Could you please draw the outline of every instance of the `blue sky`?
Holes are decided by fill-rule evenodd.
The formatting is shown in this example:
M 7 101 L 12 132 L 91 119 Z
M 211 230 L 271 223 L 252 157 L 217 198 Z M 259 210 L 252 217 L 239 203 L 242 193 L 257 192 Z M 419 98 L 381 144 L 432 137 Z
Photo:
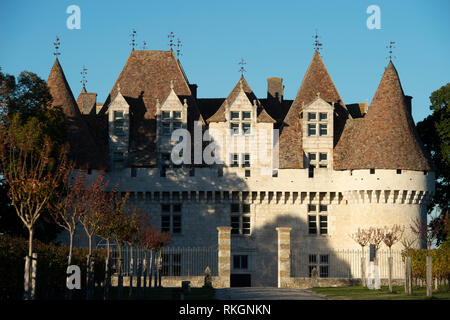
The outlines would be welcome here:
M 137 32 L 138 50 L 147 40 L 149 49 L 168 50 L 168 33 L 172 31 L 183 41 L 183 55 L 180 59 L 190 82 L 199 84 L 198 97 L 226 97 L 240 76 L 238 63 L 242 56 L 247 63 L 245 76 L 258 97 L 266 97 L 266 78 L 276 76 L 284 78 L 286 99 L 294 98 L 313 54 L 313 36 L 317 28 L 323 45 L 322 57 L 345 103 L 371 101 L 388 61 L 386 45 L 391 40 L 396 42 L 394 63 L 399 73 L 405 93 L 413 96 L 413 117 L 417 123 L 429 114 L 429 94 L 448 82 L 450 73 L 449 42 L 450 21 L 447 16 L 450 11 L 450 1 L 282 1 L 233 1 L 177 1 L 86 1 L 82 0 L 58 1 L 25 1 L 1 0 L 0 5 L 0 62 L 3 72 L 17 75 L 23 70 L 31 70 L 46 80 L 54 60 L 53 43 L 57 34 L 61 39 L 60 61 L 76 98 L 81 90 L 80 74 L 83 64 L 88 68 L 87 91 L 99 93 L 98 100 L 103 103 L 131 51 L 129 35 L 134 27 Z M 81 8 L 81 30 L 68 30 L 66 8 L 73 4 Z M 365 12 L 369 5 L 379 5 L 381 12 L 381 29 L 369 30 L 365 24 L 369 15 Z

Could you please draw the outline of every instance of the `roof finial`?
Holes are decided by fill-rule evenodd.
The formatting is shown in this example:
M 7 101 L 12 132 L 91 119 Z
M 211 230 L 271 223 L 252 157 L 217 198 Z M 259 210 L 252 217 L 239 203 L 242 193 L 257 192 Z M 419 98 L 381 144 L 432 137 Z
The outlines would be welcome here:
M 180 39 L 178 37 L 177 39 L 177 43 L 176 47 L 177 47 L 176 51 L 177 57 L 178 59 L 181 55 L 182 56 L 181 50 L 182 46 L 182 43 Z
M 55 54 L 56 58 L 59 54 L 60 56 L 60 52 L 58 52 L 58 51 L 60 47 L 60 39 L 57 35 L 56 38 L 56 42 L 53 43 L 55 48 L 54 56 Z
M 240 79 L 239 81 L 240 89 L 243 90 L 243 79 Z
M 395 48 L 394 44 L 396 43 L 394 41 L 390 41 L 388 46 L 385 47 L 390 50 L 388 50 L 389 55 L 388 57 L 391 62 L 392 60 L 392 58 L 397 58 L 394 56 L 392 56 L 393 50 Z
M 316 32 L 314 36 L 313 35 L 314 41 L 313 45 L 316 52 L 320 53 L 319 51 L 323 49 L 322 47 L 324 45 L 320 42 L 319 41 L 319 37 L 317 29 L 316 28 Z
M 174 85 L 173 80 L 170 80 L 170 87 L 173 91 L 174 88 Z
M 142 50 L 147 50 L 147 43 L 144 39 L 143 43 Z
M 243 77 L 244 72 L 246 72 L 245 68 L 244 67 L 244 66 L 246 63 L 244 59 L 242 57 L 241 60 L 238 64 L 240 65 L 239 73 L 240 72 Z
M 133 27 L 131 34 L 130 33 L 131 38 L 131 42 L 130 44 L 132 47 L 132 51 L 136 50 L 135 49 L 136 43 L 135 39 L 136 35 L 136 31 Z
M 80 73 L 82 78 L 83 79 L 79 82 L 82 83 L 82 87 L 85 91 L 85 85 L 88 81 L 86 80 L 87 70 L 88 70 L 85 66 L 84 64 L 81 72 Z
M 316 95 L 319 99 L 320 97 L 320 92 L 318 92 L 320 91 L 316 92 Z
M 168 36 L 169 40 L 169 46 L 171 51 L 173 51 L 173 46 L 175 45 L 174 42 L 174 32 L 170 32 Z
M 121 90 L 120 83 L 117 84 L 118 93 L 121 93 Z

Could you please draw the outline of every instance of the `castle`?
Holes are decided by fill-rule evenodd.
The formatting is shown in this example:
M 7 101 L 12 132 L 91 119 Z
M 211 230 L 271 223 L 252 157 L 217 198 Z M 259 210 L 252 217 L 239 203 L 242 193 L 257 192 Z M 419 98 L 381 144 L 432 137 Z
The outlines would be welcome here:
M 330 76 L 318 51 L 314 54 L 294 100 L 286 100 L 283 95 L 284 86 L 281 78 L 267 78 L 267 97 L 258 98 L 242 75 L 226 98 L 205 99 L 197 97 L 197 84 L 191 84 L 173 51 L 133 50 L 104 103 L 97 102 L 96 94 L 87 92 L 85 86 L 76 101 L 57 58 L 47 79 L 55 106 L 62 106 L 67 118 L 71 157 L 92 176 L 104 169 L 112 183 L 119 182 L 121 191 L 131 191 L 130 206 L 142 208 L 159 228 L 172 234 L 171 246 L 207 247 L 217 245 L 218 227 L 229 227 L 231 275 L 245 274 L 253 286 L 277 285 L 277 228 L 289 227 L 290 247 L 309 252 L 361 247 L 349 236 L 360 227 L 399 225 L 404 226 L 407 234 L 412 219 L 418 217 L 425 219 L 427 201 L 434 192 L 434 175 L 432 166 L 419 140 L 411 114 L 411 97 L 404 94 L 397 72 L 391 60 L 386 68 L 371 104 L 365 103 L 345 104 Z M 171 155 L 175 142 L 171 140 L 171 132 L 185 128 L 193 137 L 200 132 L 201 141 L 191 141 L 193 158 L 196 152 L 206 150 L 204 132 L 210 130 L 209 140 L 217 142 L 219 152 L 213 154 L 222 163 L 206 164 L 204 160 L 178 165 L 173 163 Z M 256 132 L 267 139 L 250 139 Z M 267 150 L 266 156 L 260 156 L 260 149 Z M 238 140 L 221 139 L 229 135 Z

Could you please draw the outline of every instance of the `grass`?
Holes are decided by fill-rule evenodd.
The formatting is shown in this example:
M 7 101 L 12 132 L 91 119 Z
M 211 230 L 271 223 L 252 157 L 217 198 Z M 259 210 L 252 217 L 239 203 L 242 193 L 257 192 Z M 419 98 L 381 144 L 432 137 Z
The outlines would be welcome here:
M 404 291 L 404 286 L 394 286 L 391 294 L 387 286 L 382 286 L 380 290 L 369 290 L 368 288 L 360 286 L 352 286 L 350 287 L 334 287 L 312 288 L 311 290 L 316 293 L 324 295 L 333 300 L 426 300 L 431 299 L 426 296 L 426 287 L 413 287 L 413 295 L 407 295 Z M 440 286 L 438 291 L 433 291 L 432 300 L 450 300 L 450 292 L 448 286 Z

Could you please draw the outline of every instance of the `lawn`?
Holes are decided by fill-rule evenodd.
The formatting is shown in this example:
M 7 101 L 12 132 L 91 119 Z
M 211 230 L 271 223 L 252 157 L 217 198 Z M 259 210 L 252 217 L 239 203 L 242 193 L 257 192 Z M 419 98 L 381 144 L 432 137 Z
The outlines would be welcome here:
M 425 300 L 429 299 L 426 295 L 426 287 L 413 287 L 413 295 L 409 295 L 405 294 L 403 286 L 393 286 L 393 293 L 390 293 L 388 287 L 384 286 L 379 290 L 369 290 L 368 288 L 360 286 L 353 286 L 349 287 L 334 287 L 312 288 L 311 290 L 316 293 L 325 295 L 326 296 L 333 300 Z M 441 300 L 446 300 L 450 299 L 450 292 L 448 286 L 441 286 L 438 291 L 433 291 L 432 299 Z

